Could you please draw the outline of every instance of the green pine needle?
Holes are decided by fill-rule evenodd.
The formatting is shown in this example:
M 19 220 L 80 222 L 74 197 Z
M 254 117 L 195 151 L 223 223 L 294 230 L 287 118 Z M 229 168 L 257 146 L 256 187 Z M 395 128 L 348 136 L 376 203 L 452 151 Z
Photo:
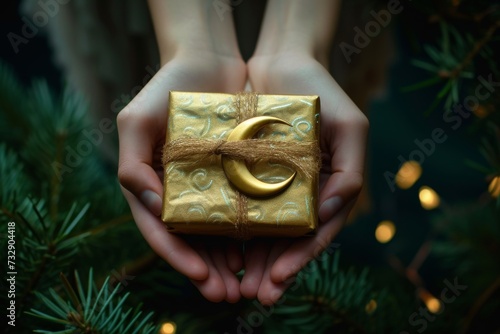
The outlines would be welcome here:
M 110 276 L 106 278 L 102 286 L 98 288 L 92 280 L 93 276 L 93 270 L 89 269 L 87 291 L 83 291 L 83 286 L 77 272 L 75 273 L 76 287 L 78 294 L 62 273 L 61 278 L 64 288 L 68 294 L 70 301 L 63 301 L 62 297 L 56 293 L 54 289 L 50 289 L 51 299 L 39 293 L 35 294 L 43 303 L 47 311 L 32 309 L 26 314 L 42 319 L 47 322 L 65 325 L 65 330 L 53 331 L 39 328 L 34 332 L 41 333 L 57 333 L 70 330 L 85 333 L 118 334 L 125 333 L 151 334 L 157 332 L 157 328 L 150 321 L 153 315 L 152 311 L 143 317 L 143 312 L 137 309 L 132 312 L 132 308 L 126 309 L 125 306 L 129 293 L 122 296 L 117 295 L 120 288 L 120 283 L 110 292 L 109 284 Z

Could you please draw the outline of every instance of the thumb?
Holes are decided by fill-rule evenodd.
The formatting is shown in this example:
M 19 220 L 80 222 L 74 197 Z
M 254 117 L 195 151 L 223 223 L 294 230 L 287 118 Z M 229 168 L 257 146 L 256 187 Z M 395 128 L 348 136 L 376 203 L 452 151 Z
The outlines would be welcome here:
M 356 172 L 344 172 L 338 171 L 331 175 L 320 194 L 320 205 L 318 215 L 322 223 L 325 223 L 329 221 L 346 205 L 353 201 L 358 195 L 362 187 L 363 181 L 363 174 Z
M 153 130 L 155 126 L 149 126 L 148 122 L 144 119 L 137 119 L 134 115 L 123 110 L 118 116 L 117 122 L 118 126 L 119 142 L 120 142 L 118 175 L 121 185 L 129 191 L 145 205 L 154 215 L 158 216 L 161 214 L 162 204 L 161 193 L 162 195 L 162 183 L 156 172 L 153 168 L 153 158 L 157 143 L 157 133 Z

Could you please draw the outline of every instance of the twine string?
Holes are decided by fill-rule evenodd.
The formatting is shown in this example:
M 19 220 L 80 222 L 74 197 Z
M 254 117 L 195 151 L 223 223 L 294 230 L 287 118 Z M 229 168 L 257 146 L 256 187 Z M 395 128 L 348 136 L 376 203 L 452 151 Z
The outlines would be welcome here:
M 176 161 L 180 163 L 193 164 L 207 159 L 214 156 L 223 155 L 232 159 L 244 160 L 249 164 L 254 164 L 263 160 L 271 162 L 284 164 L 299 173 L 308 178 L 313 177 L 320 167 L 320 153 L 315 142 L 298 142 L 292 145 L 289 142 L 266 139 L 248 139 L 237 141 L 231 141 L 185 137 L 170 142 L 165 145 L 163 159 L 163 164 L 165 165 L 172 161 Z
M 162 161 L 164 168 L 169 163 L 174 161 L 181 164 L 194 164 L 216 156 L 222 155 L 232 159 L 244 160 L 247 164 L 254 164 L 262 160 L 284 164 L 307 178 L 311 178 L 319 172 L 321 165 L 321 155 L 319 147 L 316 141 L 290 143 L 289 142 L 266 139 L 248 139 L 237 141 L 184 137 L 165 144 L 163 151 Z M 250 118 L 255 117 L 258 104 L 258 94 L 254 92 L 243 92 L 236 94 L 233 104 L 236 111 L 238 124 Z M 248 201 L 246 196 L 237 190 L 237 201 L 236 205 L 237 217 L 235 224 L 234 236 L 239 239 L 247 240 L 250 236 L 248 229 Z

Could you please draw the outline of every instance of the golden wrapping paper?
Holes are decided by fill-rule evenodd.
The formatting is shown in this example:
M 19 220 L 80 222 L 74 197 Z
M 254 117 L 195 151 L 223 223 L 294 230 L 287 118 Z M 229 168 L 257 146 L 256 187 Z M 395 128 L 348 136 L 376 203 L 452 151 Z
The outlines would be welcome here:
M 229 181 L 221 165 L 221 155 L 215 155 L 207 159 L 187 163 L 180 161 L 172 161 L 165 164 L 162 219 L 170 232 L 189 234 L 222 235 L 236 237 L 271 236 L 294 237 L 313 233 L 317 227 L 318 173 L 309 178 L 298 172 L 291 185 L 278 195 L 267 197 L 256 197 L 246 196 L 246 216 L 243 236 L 237 220 L 241 194 Z M 166 143 L 185 138 L 226 139 L 234 128 L 239 124 L 239 105 L 236 100 L 238 95 L 213 93 L 170 92 Z M 319 140 L 319 116 L 320 104 L 318 96 L 281 95 L 256 95 L 254 116 L 272 116 L 287 121 L 291 126 L 279 124 L 268 124 L 259 131 L 254 138 L 269 139 L 293 143 Z M 266 161 L 264 156 L 263 161 L 250 165 L 249 169 L 254 176 L 267 183 L 275 183 L 285 180 L 293 174 L 294 170 L 284 164 Z

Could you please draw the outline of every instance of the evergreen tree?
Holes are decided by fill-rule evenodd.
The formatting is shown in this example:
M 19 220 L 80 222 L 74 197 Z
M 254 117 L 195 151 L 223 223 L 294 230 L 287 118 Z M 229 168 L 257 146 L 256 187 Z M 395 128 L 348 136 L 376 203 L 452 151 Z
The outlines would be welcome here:
M 434 100 L 425 114 L 441 113 L 453 116 L 455 106 L 465 104 L 473 118 L 466 133 L 481 137 L 476 149 L 483 155 L 482 161 L 467 161 L 468 166 L 484 174 L 484 194 L 464 202 L 442 205 L 437 213 L 431 214 L 432 229 L 407 265 L 391 253 L 387 265 L 351 264 L 350 254 L 334 244 L 301 271 L 285 295 L 273 306 L 264 306 L 255 301 L 241 301 L 235 305 L 210 303 L 203 299 L 189 281 L 176 272 L 152 252 L 139 233 L 121 193 L 113 168 L 105 165 L 98 155 L 103 135 L 88 120 L 85 101 L 74 92 L 66 90 L 58 97 L 53 93 L 44 81 L 37 81 L 29 88 L 23 87 L 7 64 L 0 64 L 0 206 L 2 262 L 5 266 L 3 284 L 15 297 L 3 292 L 0 298 L 10 305 L 15 300 L 15 328 L 6 321 L 1 323 L 6 333 L 218 333 L 398 333 L 402 332 L 463 333 L 498 333 L 500 311 L 500 169 L 500 69 L 500 3 L 491 1 L 453 0 L 405 2 L 406 9 L 398 26 L 414 48 L 414 65 L 428 73 L 429 77 L 403 89 L 409 94 L 437 88 Z M 422 263 L 430 256 L 443 270 L 423 277 L 420 270 Z M 475 96 L 478 78 L 486 89 L 487 97 L 466 100 L 468 96 Z M 373 225 L 359 224 L 356 234 L 373 234 Z M 15 276 L 15 286 L 9 279 Z

